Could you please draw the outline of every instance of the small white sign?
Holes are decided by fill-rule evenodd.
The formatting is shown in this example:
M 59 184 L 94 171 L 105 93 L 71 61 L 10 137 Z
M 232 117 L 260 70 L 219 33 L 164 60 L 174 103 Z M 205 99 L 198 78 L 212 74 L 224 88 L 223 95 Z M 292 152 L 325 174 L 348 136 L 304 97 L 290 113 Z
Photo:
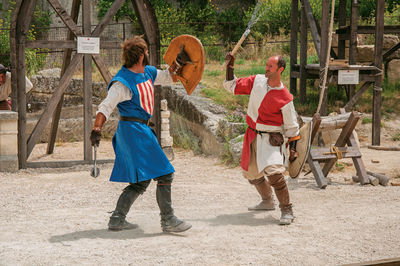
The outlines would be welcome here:
M 338 84 L 359 84 L 359 70 L 339 70 L 338 73 Z
M 77 53 L 94 54 L 99 54 L 100 52 L 100 38 L 98 37 L 77 37 Z

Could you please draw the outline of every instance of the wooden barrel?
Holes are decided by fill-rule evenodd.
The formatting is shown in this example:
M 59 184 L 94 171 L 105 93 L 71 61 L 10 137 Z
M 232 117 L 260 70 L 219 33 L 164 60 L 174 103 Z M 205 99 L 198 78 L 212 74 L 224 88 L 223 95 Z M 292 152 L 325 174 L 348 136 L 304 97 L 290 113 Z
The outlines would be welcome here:
M 16 172 L 18 169 L 18 157 L 17 155 L 18 151 L 17 124 L 17 120 L 18 116 L 16 112 L 4 111 L 0 110 L 0 172 Z

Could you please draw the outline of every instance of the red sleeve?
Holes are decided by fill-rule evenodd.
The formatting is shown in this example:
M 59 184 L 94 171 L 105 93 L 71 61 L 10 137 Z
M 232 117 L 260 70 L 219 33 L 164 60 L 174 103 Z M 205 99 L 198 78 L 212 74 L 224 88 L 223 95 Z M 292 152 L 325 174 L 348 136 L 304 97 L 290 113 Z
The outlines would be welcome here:
M 254 82 L 256 75 L 244 78 L 238 78 L 236 81 L 236 85 L 234 93 L 237 95 L 241 94 L 242 95 L 249 95 L 253 87 Z

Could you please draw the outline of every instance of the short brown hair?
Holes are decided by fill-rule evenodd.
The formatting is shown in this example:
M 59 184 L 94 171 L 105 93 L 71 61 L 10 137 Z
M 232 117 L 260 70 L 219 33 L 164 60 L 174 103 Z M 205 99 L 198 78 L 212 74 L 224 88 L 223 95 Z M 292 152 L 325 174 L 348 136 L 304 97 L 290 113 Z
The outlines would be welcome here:
M 138 36 L 136 36 L 132 38 L 124 41 L 122 45 L 121 44 L 122 50 L 122 60 L 125 67 L 131 67 L 139 62 L 139 59 L 142 54 L 143 56 L 148 49 L 145 41 L 142 37 Z
M 283 67 L 283 71 L 282 72 L 284 71 L 286 67 L 286 63 L 285 59 L 281 56 L 278 56 L 278 63 L 277 61 L 278 68 Z

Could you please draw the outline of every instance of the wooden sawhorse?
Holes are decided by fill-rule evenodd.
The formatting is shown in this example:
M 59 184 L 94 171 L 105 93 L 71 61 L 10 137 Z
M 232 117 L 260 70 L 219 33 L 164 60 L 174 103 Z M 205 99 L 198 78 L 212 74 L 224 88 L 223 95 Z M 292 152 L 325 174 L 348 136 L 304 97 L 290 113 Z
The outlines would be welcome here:
M 326 177 L 337 160 L 343 158 L 352 158 L 355 167 L 361 184 L 363 185 L 369 183 L 369 181 L 365 167 L 361 157 L 362 156 L 355 139 L 353 131 L 360 117 L 357 112 L 353 111 L 350 115 L 349 118 L 343 127 L 341 132 L 334 146 L 330 147 L 310 147 L 310 152 L 308 156 L 307 161 L 316 180 L 318 187 L 322 189 L 326 188 L 327 184 Z M 321 122 L 321 118 L 319 114 L 315 114 L 313 118 L 311 138 L 310 143 L 312 143 L 318 131 Z M 325 163 L 321 170 L 320 161 Z M 341 107 L 340 113 L 345 113 L 344 109 Z

